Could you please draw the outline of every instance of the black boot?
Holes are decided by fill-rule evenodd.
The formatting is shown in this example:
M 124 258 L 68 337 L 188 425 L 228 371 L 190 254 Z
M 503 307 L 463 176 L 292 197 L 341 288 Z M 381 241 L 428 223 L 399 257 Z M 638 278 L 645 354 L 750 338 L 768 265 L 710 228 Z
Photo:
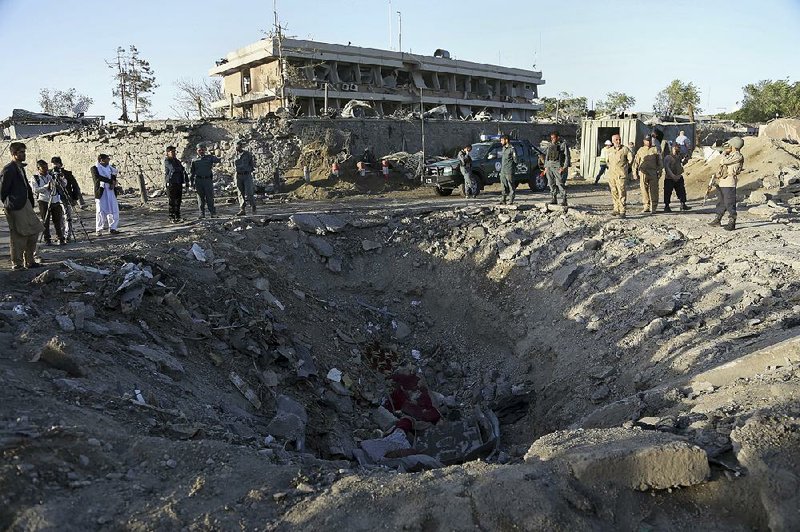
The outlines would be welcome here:
M 723 230 L 724 229 L 728 231 L 732 231 L 735 230 L 736 220 L 735 218 L 730 218 L 727 224 L 723 226 Z
M 717 215 L 712 221 L 708 223 L 708 226 L 715 227 L 720 225 L 722 217 L 721 215 Z
M 558 204 L 557 199 L 557 195 L 553 195 L 550 204 L 552 205 L 556 205 Z
M 667 213 L 672 211 L 669 205 L 667 204 L 665 204 L 663 212 Z
M 691 209 L 685 202 L 681 202 L 681 206 L 680 210 L 683 211 L 687 211 Z

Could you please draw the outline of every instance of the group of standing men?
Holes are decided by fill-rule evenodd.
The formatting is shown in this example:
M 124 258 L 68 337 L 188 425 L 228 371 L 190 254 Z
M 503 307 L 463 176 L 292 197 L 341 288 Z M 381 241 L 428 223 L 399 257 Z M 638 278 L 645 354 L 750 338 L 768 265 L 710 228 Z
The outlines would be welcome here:
M 51 157 L 52 171 L 45 160 L 36 161 L 36 173 L 28 179 L 26 172 L 26 145 L 21 142 L 12 142 L 9 147 L 12 160 L 0 170 L 0 196 L 9 227 L 11 261 L 13 270 L 40 267 L 41 263 L 36 260 L 36 248 L 41 234 L 46 245 L 54 244 L 49 228 L 52 223 L 58 245 L 64 245 L 75 238 L 74 217 L 85 205 L 79 185 L 73 173 L 65 169 L 61 158 L 57 156 Z M 107 228 L 113 234 L 118 233 L 119 209 L 116 197 L 117 189 L 117 169 L 109 165 L 110 157 L 101 153 L 96 164 L 90 170 L 94 180 L 97 235 Z M 35 213 L 34 206 L 38 207 L 39 215 Z
M 671 212 L 670 202 L 674 191 L 680 202 L 680 211 L 689 210 L 685 186 L 683 164 L 688 160 L 690 143 L 682 130 L 671 146 L 663 137 L 663 132 L 657 130 L 643 138 L 643 146 L 639 148 L 634 156 L 631 149 L 622 145 L 620 135 L 615 133 L 602 150 L 601 160 L 607 168 L 609 185 L 613 203 L 612 215 L 624 218 L 626 214 L 627 198 L 627 180 L 629 175 L 639 181 L 642 198 L 642 214 L 655 214 L 658 206 L 660 178 L 664 176 L 664 212 Z M 736 184 L 743 165 L 744 158 L 740 152 L 744 142 L 735 136 L 726 144 L 717 174 L 720 178 L 719 183 L 716 187 L 718 198 L 716 219 L 709 225 L 719 225 L 725 212 L 729 213 L 729 222 L 723 227 L 727 230 L 734 230 L 736 218 Z M 595 183 L 606 169 L 602 168 Z
M 216 209 L 214 201 L 213 166 L 222 162 L 220 158 L 207 153 L 206 147 L 202 144 L 197 147 L 197 156 L 190 164 L 190 168 L 188 173 L 178 157 L 174 146 L 167 146 L 164 162 L 165 185 L 168 195 L 170 221 L 176 223 L 182 220 L 180 210 L 184 185 L 188 189 L 194 186 L 198 205 L 198 218 L 205 218 L 207 210 L 210 217 L 216 217 Z M 254 194 L 253 173 L 256 167 L 252 153 L 244 149 L 244 142 L 240 141 L 236 143 L 236 152 L 233 159 L 233 170 L 235 174 L 240 209 L 236 215 L 245 215 L 248 203 L 253 213 L 257 212 Z

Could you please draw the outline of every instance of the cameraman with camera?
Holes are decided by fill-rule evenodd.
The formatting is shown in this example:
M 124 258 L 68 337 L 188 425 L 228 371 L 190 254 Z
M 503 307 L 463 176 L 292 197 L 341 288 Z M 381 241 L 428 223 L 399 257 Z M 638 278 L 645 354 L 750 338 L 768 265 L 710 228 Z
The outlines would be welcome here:
M 51 163 L 53 166 L 53 173 L 58 176 L 59 175 L 64 178 L 65 183 L 64 190 L 71 201 L 72 205 L 79 204 L 81 209 L 85 208 L 85 200 L 84 200 L 77 180 L 72 172 L 64 168 L 63 163 L 60 157 L 55 156 L 51 158 Z
M 61 200 L 55 177 L 49 172 L 47 163 L 43 160 L 39 160 L 36 164 L 38 173 L 33 176 L 30 181 L 31 186 L 38 204 L 40 214 L 44 227 L 44 236 L 45 244 L 52 245 L 50 230 L 49 226 L 51 218 L 57 236 L 59 245 L 67 244 L 64 235 L 64 224 Z

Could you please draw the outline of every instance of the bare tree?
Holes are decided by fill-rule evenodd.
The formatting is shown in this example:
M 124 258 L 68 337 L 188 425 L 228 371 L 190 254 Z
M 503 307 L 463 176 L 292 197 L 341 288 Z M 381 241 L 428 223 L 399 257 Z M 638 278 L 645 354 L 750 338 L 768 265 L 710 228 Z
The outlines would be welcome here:
M 75 88 L 71 88 L 65 91 L 54 89 L 42 88 L 39 93 L 40 97 L 38 102 L 44 113 L 63 116 L 67 115 L 71 116 L 75 114 L 85 113 L 93 103 L 93 99 L 85 95 L 78 93 Z
M 201 118 L 219 116 L 223 116 L 225 109 L 213 109 L 211 104 L 224 99 L 221 79 L 217 78 L 199 80 L 185 79 L 179 79 L 174 84 L 177 90 L 172 110 L 182 118 Z
M 138 50 L 134 45 L 130 45 L 128 50 L 118 46 L 116 58 L 106 61 L 107 66 L 115 71 L 114 76 L 116 84 L 111 94 L 118 99 L 113 104 L 122 110 L 120 121 L 129 122 L 128 108 L 132 105 L 134 114 L 134 121 L 139 121 L 139 115 L 152 116 L 150 110 L 151 102 L 150 97 L 158 85 L 153 71 L 148 61 L 141 58 Z

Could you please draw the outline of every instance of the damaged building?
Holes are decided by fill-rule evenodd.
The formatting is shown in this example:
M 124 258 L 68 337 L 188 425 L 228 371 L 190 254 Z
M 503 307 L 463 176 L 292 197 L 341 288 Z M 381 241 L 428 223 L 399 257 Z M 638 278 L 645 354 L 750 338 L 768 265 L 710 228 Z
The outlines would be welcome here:
M 225 99 L 215 102 L 214 107 L 228 109 L 231 117 L 260 117 L 283 107 L 292 107 L 299 116 L 318 117 L 325 109 L 344 110 L 351 101 L 369 102 L 371 110 L 360 109 L 361 116 L 389 117 L 419 110 L 422 101 L 426 112 L 438 107 L 443 115 L 467 119 L 530 121 L 543 106 L 538 100 L 538 86 L 545 83 L 540 72 L 452 59 L 446 50 L 437 50 L 430 56 L 305 40 L 269 38 L 262 40 L 230 53 L 208 72 L 211 76 L 222 76 Z

